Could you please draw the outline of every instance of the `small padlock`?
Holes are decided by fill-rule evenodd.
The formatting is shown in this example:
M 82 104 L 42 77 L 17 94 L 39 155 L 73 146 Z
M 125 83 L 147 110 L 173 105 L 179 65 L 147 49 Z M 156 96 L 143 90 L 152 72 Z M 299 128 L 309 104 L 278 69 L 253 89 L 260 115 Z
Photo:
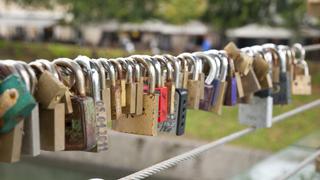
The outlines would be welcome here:
M 200 87 L 199 75 L 199 71 L 197 63 L 197 61 L 193 56 L 192 54 L 188 53 L 183 53 L 178 56 L 179 59 L 184 59 L 192 63 L 193 72 L 192 73 L 192 78 L 190 79 L 188 79 L 187 87 L 188 91 L 188 108 L 195 109 L 199 109 L 200 100 L 200 96 L 201 92 L 199 87 Z
M 143 65 L 148 74 L 148 79 L 149 79 L 148 83 L 149 87 L 148 88 L 148 92 L 145 93 L 143 97 L 143 113 L 140 115 L 125 115 L 125 114 L 121 116 L 118 121 L 113 121 L 112 128 L 117 131 L 134 134 L 146 135 L 153 136 L 157 135 L 158 111 L 159 95 L 155 91 L 155 71 L 154 67 L 150 61 L 145 61 L 141 58 L 135 58 L 136 61 Z
M 292 94 L 297 95 L 311 95 L 312 91 L 311 84 L 311 77 L 309 73 L 309 70 L 307 62 L 305 60 L 305 50 L 302 46 L 301 44 L 297 43 L 293 45 L 292 50 L 294 57 L 294 62 L 292 86 Z M 303 71 L 303 73 L 300 72 Z
M 226 78 L 228 71 L 228 57 L 225 51 L 223 50 L 221 51 L 219 51 L 218 54 L 219 54 L 221 63 L 220 70 L 219 78 L 220 82 L 219 88 L 216 93 L 218 94 L 217 100 L 216 101 L 211 110 L 212 112 L 216 112 L 219 115 L 223 114 L 222 113 L 222 108 L 224 101 L 226 89 L 228 84 L 227 83 Z
M 90 151 L 98 152 L 108 150 L 107 122 L 106 111 L 104 103 L 102 99 L 102 94 L 101 81 L 99 81 L 103 78 L 98 67 L 97 69 L 95 65 L 94 67 L 91 59 L 85 56 L 78 56 L 75 60 L 82 68 L 86 75 L 87 82 L 86 87 L 87 85 L 87 96 L 89 96 L 93 98 L 95 109 L 96 114 L 95 115 L 96 122 L 95 123 L 96 127 L 95 128 L 97 144 L 96 147 L 92 148 Z M 106 80 L 101 80 L 104 81 Z
M 125 114 L 135 114 L 136 109 L 136 105 L 137 85 L 133 78 L 133 69 L 132 65 L 127 62 L 126 61 L 124 58 L 118 58 L 118 61 L 121 63 L 122 67 L 126 72 L 126 89 L 125 87 L 126 93 L 126 106 L 122 108 L 122 112 Z
M 132 65 L 134 70 L 136 87 L 136 103 L 135 108 L 136 106 L 135 114 L 137 115 L 141 115 L 143 111 L 143 96 L 144 92 L 143 91 L 144 85 L 143 78 L 142 78 L 140 65 L 133 59 L 138 58 L 140 57 L 136 57 L 132 56 L 134 57 L 128 57 L 127 59 L 128 63 Z
M 214 94 L 214 88 L 213 81 L 217 74 L 217 67 L 216 63 L 211 56 L 201 52 L 194 53 L 195 57 L 196 56 L 202 61 L 209 65 L 210 69 L 208 74 L 204 82 L 204 98 L 202 99 L 200 99 L 199 109 L 203 110 L 208 111 L 211 109 L 212 105 L 212 101 Z
M 159 102 L 158 109 L 159 107 L 158 114 L 159 112 L 158 118 L 158 122 L 163 122 L 167 120 L 168 110 L 168 90 L 166 86 L 163 86 L 165 85 L 161 83 L 162 81 L 161 66 L 159 62 L 154 58 L 150 57 L 152 58 L 146 56 L 145 59 L 145 60 L 150 61 L 150 63 L 154 65 L 156 78 L 155 90 L 159 95 Z
M 25 118 L 24 127 L 24 134 L 22 148 L 22 154 L 26 156 L 36 156 L 40 154 L 40 137 L 39 116 L 39 105 L 37 102 L 36 105 L 29 116 Z M 34 95 L 38 84 L 38 81 L 36 75 L 33 70 L 29 65 L 24 62 L 20 61 L 17 61 L 20 67 L 18 67 L 20 72 L 21 71 L 26 71 L 29 77 L 30 81 L 30 92 L 33 96 Z
M 111 59 L 107 60 L 110 61 L 114 66 L 117 73 L 116 74 L 117 79 L 116 77 L 117 84 L 121 85 L 120 86 L 121 92 L 121 107 L 125 107 L 126 105 L 126 81 L 124 75 L 123 77 L 123 72 L 121 64 L 115 59 Z
M 65 150 L 85 150 L 87 151 L 93 149 L 96 145 L 96 131 L 95 133 L 96 125 L 96 114 L 94 102 L 93 98 L 86 96 L 85 85 L 85 78 L 80 66 L 76 62 L 67 59 L 63 60 L 58 59 L 54 61 L 55 65 L 64 66 L 70 69 L 73 73 L 75 77 L 76 81 L 76 85 L 74 95 L 71 97 L 73 109 L 73 113 L 66 116 L 66 120 L 65 129 L 66 127 L 65 136 Z
M 228 73 L 226 78 L 227 84 L 226 92 L 225 94 L 224 105 L 227 106 L 233 106 L 237 104 L 237 83 L 235 75 L 235 70 L 233 60 L 230 58 L 228 58 Z

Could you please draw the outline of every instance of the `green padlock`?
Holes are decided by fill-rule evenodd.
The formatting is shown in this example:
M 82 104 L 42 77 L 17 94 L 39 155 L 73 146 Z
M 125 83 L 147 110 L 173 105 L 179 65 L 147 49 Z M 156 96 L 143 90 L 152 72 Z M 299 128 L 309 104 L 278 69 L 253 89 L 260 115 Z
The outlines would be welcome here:
M 18 122 L 19 117 L 24 118 L 30 115 L 31 111 L 32 111 L 36 104 L 35 100 L 28 90 L 27 91 L 26 86 L 19 76 L 15 75 L 11 75 L 7 77 L 0 83 L 0 94 L 1 94 L 8 89 L 16 89 L 18 92 L 19 96 L 15 105 L 8 110 L 3 116 L 2 118 L 4 122 L 3 126 L 0 129 L 0 133 L 6 133 L 13 129 Z

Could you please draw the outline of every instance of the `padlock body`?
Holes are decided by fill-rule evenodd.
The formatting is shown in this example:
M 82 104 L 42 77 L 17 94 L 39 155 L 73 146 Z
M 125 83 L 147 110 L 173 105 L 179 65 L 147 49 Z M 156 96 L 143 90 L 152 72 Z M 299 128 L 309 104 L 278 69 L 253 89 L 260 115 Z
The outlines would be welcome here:
M 239 104 L 239 122 L 242 124 L 259 128 L 270 128 L 272 125 L 272 121 L 273 101 L 271 96 L 270 96 L 263 98 L 255 96 L 253 96 L 248 104 Z
M 206 111 L 209 111 L 211 109 L 212 105 L 211 105 L 214 94 L 214 92 L 215 88 L 214 88 L 213 84 L 209 85 L 205 84 L 204 89 L 204 98 L 200 100 L 199 107 L 199 109 Z
M 188 102 L 188 108 L 195 109 L 199 109 L 200 99 L 200 81 L 194 80 L 188 80 L 187 88 L 188 92 L 188 99 L 187 104 Z
M 16 162 L 20 160 L 22 143 L 23 134 L 24 120 L 17 120 L 18 123 L 16 125 L 10 132 L 4 134 L 0 134 L 0 162 L 5 162 L 9 163 Z
M 226 90 L 224 101 L 224 105 L 227 106 L 233 106 L 237 104 L 237 85 L 236 78 L 234 77 L 227 77 L 227 80 L 228 84 Z
M 39 116 L 40 114 L 40 131 L 41 149 L 47 151 L 61 151 L 65 149 L 65 106 L 63 103 L 59 103 L 53 108 L 49 109 L 40 107 Z
M 104 151 L 108 149 L 108 143 L 107 124 L 107 120 L 106 109 L 104 104 L 103 101 L 97 101 L 95 102 L 96 114 L 96 130 L 97 144 L 96 148 L 94 148 L 96 152 Z
M 40 134 L 39 115 L 39 106 L 38 102 L 33 110 L 32 109 L 31 115 L 26 118 L 25 117 L 24 128 L 24 133 L 22 150 L 22 154 L 28 156 L 35 156 L 40 155 Z
M 159 103 L 158 108 L 159 106 L 158 114 L 159 112 L 158 118 L 158 122 L 163 122 L 167 120 L 168 110 L 168 92 L 167 87 L 160 87 L 162 88 L 158 88 L 154 89 L 159 93 Z
M 96 126 L 96 115 L 95 106 L 92 97 L 83 97 L 75 96 L 70 100 L 72 100 L 73 112 L 72 114 L 66 116 L 66 120 L 65 129 L 66 129 L 65 136 L 65 150 L 85 150 L 87 151 L 93 149 L 96 145 L 96 134 L 95 130 Z
M 297 95 L 311 95 L 312 91 L 311 84 L 311 76 L 305 75 L 296 75 L 295 78 L 292 83 L 292 94 Z
M 291 101 L 291 86 L 290 77 L 289 73 L 285 72 L 281 72 L 279 76 L 279 83 L 275 83 L 274 86 L 275 89 L 276 87 L 276 91 L 273 94 L 273 103 L 277 105 L 289 104 Z
M 178 136 L 180 136 L 184 134 L 186 125 L 187 112 L 188 96 L 188 91 L 185 89 L 177 88 L 176 91 L 175 97 L 177 97 L 179 104 L 177 105 L 178 109 L 177 121 L 176 134 Z
M 119 119 L 120 120 L 114 121 L 112 123 L 112 128 L 117 131 L 126 133 L 144 135 L 152 136 L 156 136 L 157 134 L 158 120 L 158 109 L 159 95 L 157 94 L 149 94 L 145 93 L 143 97 L 143 101 L 144 109 L 142 114 L 140 115 L 127 115 L 123 114 Z
M 241 79 L 243 90 L 244 92 L 244 96 L 248 96 L 262 89 L 259 82 L 252 68 L 251 67 L 247 75 L 242 76 Z
M 35 94 L 35 96 L 37 100 L 41 105 L 42 106 L 46 108 L 51 108 L 55 106 L 56 104 L 60 103 L 61 98 L 63 97 L 67 89 L 66 88 L 59 80 L 54 77 L 48 72 L 46 71 L 42 73 L 38 81 L 38 85 L 37 83 L 38 88 Z
M 117 86 L 111 86 L 111 114 L 112 120 L 116 120 L 119 119 L 122 113 L 121 98 L 121 91 L 120 86 L 116 85 Z

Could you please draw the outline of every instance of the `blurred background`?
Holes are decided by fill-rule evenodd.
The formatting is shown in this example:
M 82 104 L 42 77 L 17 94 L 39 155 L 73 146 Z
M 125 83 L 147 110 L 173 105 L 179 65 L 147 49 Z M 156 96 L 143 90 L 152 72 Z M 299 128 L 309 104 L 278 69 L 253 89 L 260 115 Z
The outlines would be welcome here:
M 52 60 L 59 57 L 74 58 L 79 55 L 86 55 L 93 58 L 102 57 L 108 58 L 126 56 L 133 54 L 156 54 L 169 53 L 174 55 L 187 51 L 196 51 L 212 49 L 222 49 L 227 42 L 233 41 L 240 47 L 270 42 L 290 45 L 298 41 L 304 45 L 320 43 L 320 22 L 317 16 L 320 11 L 320 3 L 308 4 L 306 0 L 155 0 L 12 0 L 0 0 L 0 59 L 18 59 L 26 62 L 41 58 Z M 99 154 L 83 152 L 62 152 L 56 153 L 44 152 L 37 158 L 25 158 L 20 162 L 13 164 L 0 164 L 0 179 L 87 179 L 91 178 L 116 179 L 207 142 L 222 137 L 245 127 L 237 122 L 237 108 L 224 108 L 222 116 L 207 112 L 188 110 L 186 135 L 182 137 L 163 135 L 159 137 L 146 137 L 110 132 L 110 150 Z M 302 160 L 312 149 L 320 147 L 320 114 L 319 108 L 300 114 L 269 129 L 262 129 L 218 149 L 207 153 L 193 161 L 186 162 L 149 179 L 269 179 L 281 171 L 281 167 L 276 165 L 281 163 L 290 166 Z M 278 106 L 274 108 L 274 116 L 316 99 L 320 97 L 320 50 L 306 54 L 312 76 L 313 96 L 294 96 L 292 105 Z M 320 179 L 319 175 L 313 171 L 314 166 L 310 165 L 294 179 Z

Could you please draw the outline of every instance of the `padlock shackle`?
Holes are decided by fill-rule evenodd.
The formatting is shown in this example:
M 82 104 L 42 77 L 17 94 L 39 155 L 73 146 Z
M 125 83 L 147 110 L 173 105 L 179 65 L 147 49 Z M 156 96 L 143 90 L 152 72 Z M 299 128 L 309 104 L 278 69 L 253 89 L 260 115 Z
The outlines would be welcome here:
M 220 76 L 220 80 L 224 82 L 226 79 L 226 78 L 228 71 L 228 58 L 229 58 L 226 51 L 224 50 L 220 50 L 219 53 L 221 61 Z
M 116 86 L 116 82 L 115 71 L 114 67 L 107 59 L 103 58 L 99 58 L 98 60 L 101 64 L 105 70 L 105 73 L 107 73 L 109 78 L 111 80 L 111 84 L 114 88 Z
M 133 68 L 133 70 L 134 74 L 135 74 L 133 80 L 134 78 L 135 82 L 140 82 L 141 78 L 141 69 L 139 64 L 131 57 L 126 57 L 128 58 L 125 58 L 128 64 L 129 63 Z
M 150 62 L 154 68 L 155 70 L 155 86 L 156 88 L 160 88 L 161 86 L 161 80 L 162 82 L 161 78 L 162 74 L 161 73 L 161 66 L 160 64 L 156 59 L 149 56 L 143 56 L 143 57 L 146 62 Z
M 119 58 L 115 59 L 121 64 L 123 70 L 124 69 L 126 72 L 126 83 L 132 83 L 133 81 L 133 69 L 132 65 L 127 62 L 125 58 Z
M 205 61 L 204 60 L 208 63 L 210 68 L 209 73 L 207 76 L 206 80 L 205 78 L 205 82 L 207 85 L 211 85 L 213 80 L 214 80 L 216 74 L 217 68 L 215 61 L 212 58 L 212 57 L 207 54 L 206 54 L 202 52 L 194 52 L 193 54 L 198 57 L 201 61 Z
M 90 75 L 91 73 L 91 67 L 92 69 L 90 62 L 91 59 L 86 56 L 78 55 L 80 56 L 77 56 L 74 60 L 75 62 L 79 64 L 82 69 L 85 71 L 82 71 L 88 74 L 88 76 L 92 76 Z
M 98 72 L 99 76 L 100 83 L 101 89 L 102 92 L 104 88 L 105 90 L 106 84 L 106 75 L 105 70 L 102 64 L 99 60 L 95 59 L 91 59 L 90 61 L 91 67 L 95 69 Z
M 279 55 L 280 55 L 281 68 L 281 72 L 283 72 L 283 73 L 287 71 L 286 68 L 287 70 L 287 64 L 288 56 L 287 47 L 282 45 L 278 45 L 277 47 Z
M 155 69 L 152 63 L 148 61 L 145 61 L 144 56 L 138 55 L 133 55 L 135 56 L 130 56 L 134 59 L 140 64 L 142 64 L 147 71 L 148 71 L 149 79 L 149 93 L 152 93 L 152 95 L 155 91 L 155 82 L 156 80 Z
M 33 61 L 28 64 L 32 67 L 30 68 L 32 68 L 37 71 L 41 73 L 41 74 L 47 70 L 45 68 L 44 70 L 43 64 L 37 61 Z
M 297 65 L 299 65 L 303 66 L 304 72 L 304 76 L 309 76 L 309 70 L 307 62 L 304 60 L 300 61 L 298 61 Z
M 167 59 L 163 56 L 159 55 L 156 55 L 152 57 L 154 58 L 158 61 L 165 67 L 166 67 L 166 80 L 169 81 L 167 80 L 172 81 L 173 79 L 173 68 L 171 63 L 169 63 Z
M 180 66 L 178 61 L 177 58 L 171 55 L 167 54 L 165 54 L 164 57 L 172 64 L 174 71 L 173 70 L 174 78 L 176 80 L 174 80 L 176 88 L 180 88 L 181 87 L 179 83 L 180 82 L 180 78 L 179 74 L 180 72 Z
M 301 61 L 305 60 L 306 52 L 302 45 L 299 43 L 295 43 L 291 48 L 291 52 L 293 52 L 294 56 L 294 57 L 297 61 Z M 297 63 L 296 61 L 295 63 Z
M 74 76 L 76 80 L 76 88 L 78 95 L 84 97 L 86 96 L 85 83 L 85 79 L 84 75 L 82 71 L 82 69 L 79 64 L 78 64 L 72 60 L 68 58 L 57 58 L 59 59 L 55 59 L 53 62 L 55 65 L 69 68 L 73 73 Z
M 31 80 L 29 75 L 27 71 L 22 65 L 23 64 L 19 64 L 17 61 L 11 60 L 5 60 L 5 63 L 9 66 L 10 66 L 16 70 L 16 74 L 18 74 L 22 79 L 26 85 L 27 90 L 30 92 L 31 92 L 32 86 L 31 88 L 32 84 L 31 86 Z
M 179 57 L 177 58 L 181 57 L 182 59 L 187 60 L 188 63 L 192 64 L 192 79 L 195 80 L 199 80 L 199 75 L 200 71 L 199 73 L 200 69 L 199 71 L 198 61 L 195 58 L 191 53 L 183 53 L 177 56 Z
M 219 51 L 214 49 L 204 52 L 206 53 L 212 57 L 216 64 L 217 69 L 215 77 L 215 79 L 221 79 L 220 76 L 221 72 L 220 74 L 221 68 L 221 58 L 219 54 Z
M 59 80 L 60 79 L 59 74 L 54 64 L 51 62 L 47 60 L 43 59 L 37 59 L 36 62 L 40 62 L 44 68 L 52 74 L 55 78 Z
M 273 67 L 274 66 L 280 66 L 281 71 L 282 69 L 282 65 L 281 58 L 279 53 L 276 49 L 276 45 L 271 43 L 266 43 L 268 44 L 263 44 L 262 47 L 264 51 L 265 55 L 266 58 L 268 59 L 266 56 L 267 53 L 271 53 L 272 57 L 271 56 L 272 69 Z
M 38 80 L 36 75 L 32 68 L 25 62 L 23 61 L 18 61 L 18 63 L 22 64 L 22 65 L 26 70 L 29 75 L 30 79 L 31 87 L 31 91 L 30 89 L 31 94 L 34 94 L 37 88 Z
M 120 63 L 115 59 L 108 59 L 109 62 L 113 65 L 116 72 L 115 74 L 115 78 L 119 80 L 123 79 L 122 74 L 123 70 L 122 72 L 122 67 Z

